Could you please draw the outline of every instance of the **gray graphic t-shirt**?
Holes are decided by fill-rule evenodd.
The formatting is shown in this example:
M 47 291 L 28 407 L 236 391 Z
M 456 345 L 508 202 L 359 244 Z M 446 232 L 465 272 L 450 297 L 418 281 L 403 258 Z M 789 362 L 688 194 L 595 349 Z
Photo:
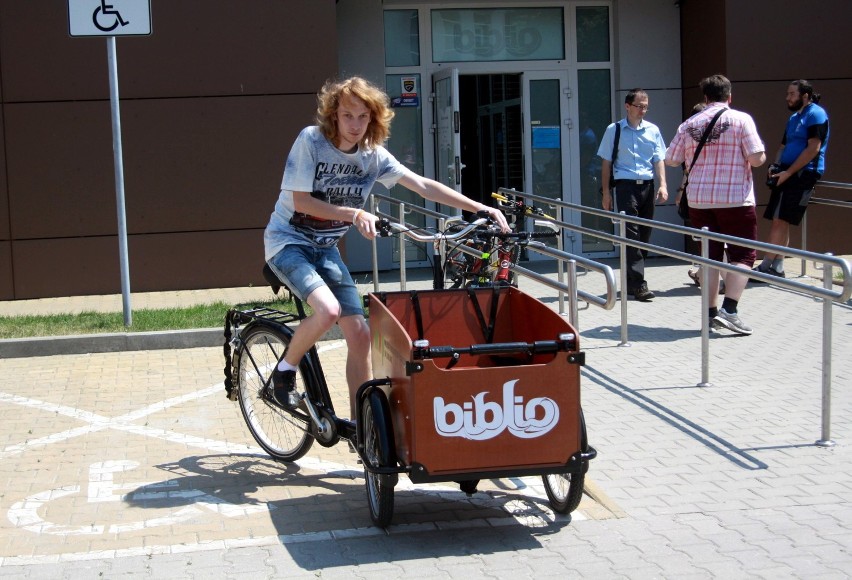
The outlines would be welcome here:
M 348 222 L 319 218 L 295 211 L 292 191 L 312 192 L 312 196 L 333 205 L 357 208 L 363 207 L 373 186 L 377 181 L 389 188 L 396 184 L 405 172 L 405 167 L 382 146 L 371 149 L 360 148 L 353 154 L 344 153 L 330 143 L 315 125 L 302 130 L 289 153 L 284 173 L 279 197 L 264 235 L 265 259 L 269 260 L 288 244 L 298 244 L 322 247 L 334 246 L 352 225 Z

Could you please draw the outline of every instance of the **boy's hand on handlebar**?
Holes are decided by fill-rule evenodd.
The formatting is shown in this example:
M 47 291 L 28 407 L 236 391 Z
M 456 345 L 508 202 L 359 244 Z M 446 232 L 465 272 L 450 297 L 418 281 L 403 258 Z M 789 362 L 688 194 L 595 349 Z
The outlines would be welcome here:
M 488 214 L 489 217 L 493 220 L 496 225 L 498 225 L 502 232 L 507 232 L 512 231 L 504 215 L 500 210 L 496 208 L 484 207 L 482 211 Z
M 377 235 L 377 221 L 380 219 L 375 215 L 370 213 L 365 210 L 362 210 L 357 213 L 357 217 L 354 219 L 353 224 L 361 235 L 370 240 L 374 239 Z

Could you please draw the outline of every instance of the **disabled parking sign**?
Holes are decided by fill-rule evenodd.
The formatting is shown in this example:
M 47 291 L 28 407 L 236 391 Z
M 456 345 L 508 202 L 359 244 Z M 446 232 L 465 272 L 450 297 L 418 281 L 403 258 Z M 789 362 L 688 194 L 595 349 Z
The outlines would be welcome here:
M 114 36 L 144 36 L 152 34 L 150 0 L 68 0 L 69 28 L 69 34 L 73 37 Z

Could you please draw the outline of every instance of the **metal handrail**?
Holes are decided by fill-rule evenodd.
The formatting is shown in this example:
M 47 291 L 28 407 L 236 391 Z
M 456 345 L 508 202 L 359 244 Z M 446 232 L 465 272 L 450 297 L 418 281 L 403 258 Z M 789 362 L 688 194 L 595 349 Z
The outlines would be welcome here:
M 706 238 L 724 243 L 730 243 L 771 253 L 781 253 L 837 266 L 843 273 L 843 283 L 840 291 L 822 289 L 814 286 L 758 272 L 749 272 L 750 276 L 780 286 L 814 295 L 814 298 L 825 298 L 842 303 L 852 298 L 852 270 L 848 261 L 829 254 L 822 254 L 731 236 L 663 222 L 600 210 L 500 187 L 499 192 L 554 205 L 579 212 L 612 219 L 616 222 L 622 221 L 651 227 L 657 229 L 691 236 L 697 239 Z M 627 240 L 625 237 L 557 220 L 551 220 L 564 229 L 584 233 L 611 241 L 615 244 L 632 246 L 684 261 L 705 264 L 718 269 L 742 274 L 742 269 L 723 262 L 718 262 L 680 251 L 635 240 Z
M 809 205 L 823 205 L 848 209 L 852 208 L 852 202 L 822 198 L 812 198 L 809 200 Z M 820 186 L 839 189 L 852 190 L 852 184 L 847 183 L 824 181 L 818 181 L 816 186 Z M 807 247 L 807 227 L 808 217 L 806 212 L 802 219 L 801 228 L 802 248 L 804 251 Z M 806 276 L 806 259 L 800 260 L 801 276 Z M 822 270 L 821 264 L 815 264 L 815 269 Z

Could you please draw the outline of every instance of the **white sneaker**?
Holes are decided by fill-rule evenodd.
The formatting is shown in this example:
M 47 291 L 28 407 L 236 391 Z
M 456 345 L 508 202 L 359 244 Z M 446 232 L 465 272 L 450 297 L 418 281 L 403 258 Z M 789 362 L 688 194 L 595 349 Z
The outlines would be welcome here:
M 722 308 L 720 308 L 717 315 L 714 320 L 729 330 L 733 332 L 745 335 L 751 335 L 754 330 L 743 322 L 736 313 L 729 313 Z

